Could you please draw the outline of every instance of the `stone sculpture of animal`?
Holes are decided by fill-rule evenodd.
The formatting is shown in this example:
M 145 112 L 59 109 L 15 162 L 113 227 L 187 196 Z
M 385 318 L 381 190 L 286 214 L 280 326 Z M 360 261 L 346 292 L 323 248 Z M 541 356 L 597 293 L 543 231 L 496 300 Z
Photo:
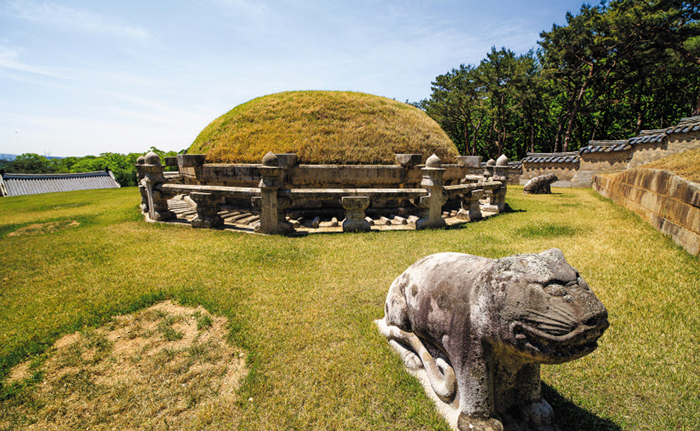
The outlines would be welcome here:
M 568 264 L 560 250 L 553 249 L 537 254 L 514 255 L 496 260 L 459 253 L 440 253 L 423 258 L 411 266 L 392 283 L 386 300 L 384 319 L 377 322 L 380 330 L 400 354 L 409 368 L 424 368 L 434 392 L 444 403 L 458 409 L 459 415 L 457 425 L 460 430 L 554 430 L 552 407 L 541 397 L 540 364 L 561 363 L 579 358 L 596 349 L 598 339 L 608 327 L 607 311 L 576 270 Z
M 557 181 L 558 177 L 554 173 L 550 173 L 535 177 L 528 181 L 523 188 L 524 193 L 529 194 L 551 194 L 551 184 Z

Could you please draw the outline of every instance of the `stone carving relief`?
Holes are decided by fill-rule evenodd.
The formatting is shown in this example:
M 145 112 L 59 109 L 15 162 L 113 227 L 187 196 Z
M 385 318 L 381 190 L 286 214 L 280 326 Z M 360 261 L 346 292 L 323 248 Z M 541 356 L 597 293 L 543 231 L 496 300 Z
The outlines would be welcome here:
M 597 341 L 609 325 L 605 308 L 576 270 L 568 264 L 560 250 L 552 249 L 539 254 L 516 255 L 494 260 L 460 253 L 440 253 L 423 258 L 411 266 L 392 283 L 385 304 L 385 318 L 375 322 L 394 350 L 400 354 L 410 373 L 423 375 L 426 389 L 453 427 L 458 430 L 555 431 L 552 408 L 541 396 L 540 365 L 567 362 L 591 353 L 597 346 Z

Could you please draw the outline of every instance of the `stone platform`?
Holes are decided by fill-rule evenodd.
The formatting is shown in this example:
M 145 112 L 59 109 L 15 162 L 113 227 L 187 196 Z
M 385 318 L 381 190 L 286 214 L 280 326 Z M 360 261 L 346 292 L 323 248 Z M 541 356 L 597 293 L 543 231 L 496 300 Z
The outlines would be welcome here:
M 260 222 L 260 212 L 240 210 L 222 204 L 219 208 L 218 214 L 225 222 L 219 229 L 242 232 L 253 233 Z M 286 220 L 294 225 L 296 233 L 303 234 L 330 233 L 343 233 L 342 225 L 343 221 L 333 217 L 315 217 L 314 219 L 306 218 L 291 219 L 287 216 Z M 374 218 L 366 217 L 365 221 L 369 222 L 371 231 L 397 231 L 416 230 L 415 221 L 419 220 L 416 216 L 406 217 L 395 216 Z M 176 218 L 165 222 L 189 226 L 197 214 L 196 209 L 196 204 L 184 195 L 179 195 L 174 198 L 168 200 L 168 209 L 175 214 Z M 457 217 L 458 210 L 448 212 L 443 212 L 442 216 L 447 227 L 456 226 L 470 221 Z M 498 211 L 491 211 L 488 205 L 483 205 L 481 211 L 482 219 L 497 215 Z

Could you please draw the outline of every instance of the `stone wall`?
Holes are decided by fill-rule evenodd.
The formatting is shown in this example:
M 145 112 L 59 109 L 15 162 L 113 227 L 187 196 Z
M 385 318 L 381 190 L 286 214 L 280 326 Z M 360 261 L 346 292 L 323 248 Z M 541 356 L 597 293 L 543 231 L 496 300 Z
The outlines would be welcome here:
M 572 152 L 568 153 L 528 153 L 528 156 L 522 160 L 522 174 L 518 182 L 523 185 L 533 178 L 550 173 L 557 175 L 558 180 L 550 186 L 555 187 L 569 187 L 576 186 L 577 177 L 580 166 L 580 159 L 577 153 Z
M 641 168 L 629 170 L 615 176 L 594 176 L 593 187 L 600 194 L 633 211 L 649 222 L 658 230 L 672 237 L 675 242 L 686 249 L 692 255 L 700 255 L 700 184 L 690 182 L 667 171 Z
M 588 153 L 581 153 L 580 167 L 574 187 L 590 187 L 594 176 L 598 174 L 621 172 L 626 170 L 633 155 L 632 149 L 624 151 Z

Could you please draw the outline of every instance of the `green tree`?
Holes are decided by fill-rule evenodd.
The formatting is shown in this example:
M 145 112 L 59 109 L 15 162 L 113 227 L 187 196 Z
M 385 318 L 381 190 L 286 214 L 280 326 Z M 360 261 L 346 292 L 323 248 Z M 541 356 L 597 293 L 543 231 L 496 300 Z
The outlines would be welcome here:
M 7 170 L 8 172 L 19 173 L 53 173 L 53 165 L 50 160 L 43 156 L 33 153 L 24 153 L 18 157 L 8 165 Z
M 612 54 L 619 48 L 611 37 L 608 22 L 604 19 L 605 5 L 593 6 L 583 5 L 578 16 L 567 12 L 566 19 L 568 25 L 562 26 L 554 25 L 550 31 L 541 33 L 539 43 L 542 48 L 542 56 L 545 74 L 559 84 L 560 90 L 565 96 L 565 101 L 555 138 L 555 150 L 568 151 L 577 117 L 581 111 L 595 101 L 595 88 L 605 86 L 617 63 L 617 58 Z
M 484 97 L 482 93 L 483 86 L 481 82 L 480 72 L 472 66 L 460 65 L 459 69 L 454 69 L 446 74 L 438 76 L 432 84 L 432 92 L 431 97 L 416 104 L 438 122 L 454 142 L 461 154 L 477 155 L 477 145 L 477 139 L 487 113 L 483 103 Z
M 595 6 L 583 5 L 578 14 L 567 13 L 565 26 L 553 25 L 552 30 L 541 32 L 540 49 L 520 56 L 505 48 L 491 50 L 478 66 L 464 65 L 436 78 L 433 83 L 431 96 L 417 104 L 441 125 L 462 152 L 494 157 L 503 152 L 510 157 L 522 157 L 528 151 L 573 151 L 590 140 L 618 138 L 636 134 L 642 129 L 667 127 L 690 113 L 700 114 L 700 3 L 695 1 L 669 0 L 612 0 Z

